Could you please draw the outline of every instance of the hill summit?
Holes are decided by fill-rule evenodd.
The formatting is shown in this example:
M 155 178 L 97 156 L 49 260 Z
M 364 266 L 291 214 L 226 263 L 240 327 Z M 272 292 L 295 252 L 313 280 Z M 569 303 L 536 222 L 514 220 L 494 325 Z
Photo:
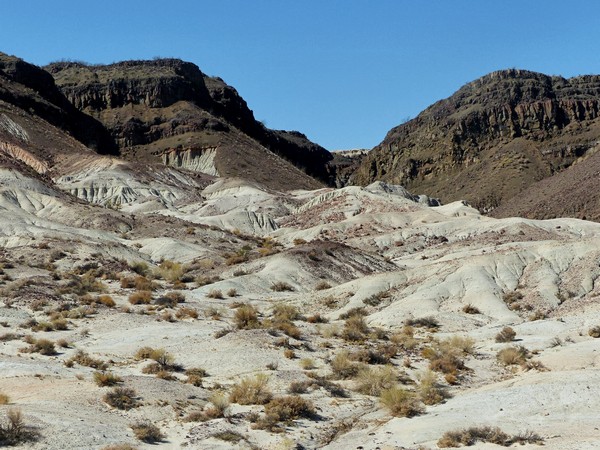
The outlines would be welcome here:
M 350 183 L 368 184 L 377 179 L 399 184 L 446 201 L 465 199 L 485 212 L 518 200 L 518 195 L 540 180 L 548 178 L 570 167 L 579 159 L 593 154 L 600 134 L 600 76 L 581 76 L 569 79 L 524 70 L 510 69 L 491 73 L 465 85 L 448 98 L 437 102 L 426 109 L 415 118 L 390 130 L 384 140 L 373 149 L 350 178 Z

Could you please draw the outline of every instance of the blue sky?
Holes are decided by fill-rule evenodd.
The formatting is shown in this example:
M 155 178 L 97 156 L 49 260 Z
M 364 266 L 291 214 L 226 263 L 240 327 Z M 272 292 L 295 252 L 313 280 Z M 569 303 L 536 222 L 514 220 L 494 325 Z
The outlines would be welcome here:
M 369 148 L 379 143 L 389 129 L 438 100 L 449 96 L 463 84 L 494 70 L 513 67 L 567 76 L 600 72 L 600 53 L 597 48 L 600 36 L 600 1 L 460 0 L 215 0 L 145 1 L 24 0 L 17 2 L 4 1 L 0 19 L 0 50 L 39 65 L 61 59 L 73 59 L 96 63 L 107 63 L 127 59 L 145 59 L 157 56 L 181 58 L 196 63 L 206 74 L 219 76 L 235 87 L 246 100 L 257 118 L 272 128 L 300 130 L 328 149 Z

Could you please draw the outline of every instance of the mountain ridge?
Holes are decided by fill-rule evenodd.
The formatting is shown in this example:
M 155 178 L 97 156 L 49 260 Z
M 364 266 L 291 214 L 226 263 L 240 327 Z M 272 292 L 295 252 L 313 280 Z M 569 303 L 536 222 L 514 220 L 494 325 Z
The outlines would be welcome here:
M 466 84 L 449 97 L 433 104 L 412 120 L 391 129 L 381 143 L 373 149 L 350 178 L 350 183 L 367 184 L 375 179 L 401 184 L 412 190 L 418 190 L 446 201 L 465 199 L 484 211 L 488 211 L 515 197 L 534 183 L 565 169 L 592 148 L 600 135 L 600 76 L 588 75 L 568 79 L 525 70 L 509 69 L 490 73 Z

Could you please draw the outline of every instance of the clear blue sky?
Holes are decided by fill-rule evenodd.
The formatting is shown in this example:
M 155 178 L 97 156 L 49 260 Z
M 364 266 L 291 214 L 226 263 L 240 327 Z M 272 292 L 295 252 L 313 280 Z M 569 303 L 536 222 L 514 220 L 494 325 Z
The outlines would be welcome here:
M 98 63 L 107 63 L 127 59 L 148 59 L 156 56 L 177 57 L 196 63 L 205 73 L 221 77 L 239 91 L 259 120 L 264 120 L 270 128 L 299 130 L 328 149 L 369 148 L 379 143 L 390 128 L 417 114 L 428 105 L 451 94 L 463 84 L 494 70 L 513 67 L 567 76 L 600 72 L 600 1 L 525 0 L 411 0 L 181 0 L 172 2 L 149 0 L 92 1 L 80 0 L 22 0 L 2 3 L 0 18 L 0 50 L 39 65 L 63 58 Z

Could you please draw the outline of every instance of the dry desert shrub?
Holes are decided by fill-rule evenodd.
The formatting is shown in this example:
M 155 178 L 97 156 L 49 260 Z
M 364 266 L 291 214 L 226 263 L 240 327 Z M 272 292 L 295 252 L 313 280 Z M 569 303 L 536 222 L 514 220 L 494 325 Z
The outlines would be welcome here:
M 455 383 L 459 372 L 466 369 L 463 358 L 474 351 L 473 346 L 475 342 L 471 339 L 458 336 L 454 336 L 445 340 L 439 341 L 434 341 L 432 345 L 423 349 L 420 355 L 429 360 L 429 369 L 438 372 L 445 373 L 447 382 Z
M 346 340 L 349 341 L 357 342 L 365 340 L 369 332 L 369 329 L 363 317 L 359 315 L 354 315 L 347 318 L 344 324 L 343 329 L 341 333 L 341 337 Z
M 427 371 L 420 377 L 417 391 L 422 402 L 427 405 L 432 405 L 440 403 L 450 397 L 446 389 L 438 383 L 437 377 L 435 373 L 431 371 Z
M 28 348 L 21 349 L 18 351 L 29 353 L 39 353 L 46 356 L 51 356 L 56 354 L 55 343 L 47 339 L 37 339 L 30 337 L 26 338 L 26 342 L 30 344 Z
M 376 368 L 366 367 L 359 371 L 356 378 L 356 391 L 362 394 L 373 396 L 379 396 L 384 390 L 392 388 L 396 384 L 398 377 L 395 369 L 391 366 L 385 366 Z
M 113 298 L 111 296 L 107 295 L 102 295 L 97 297 L 97 302 L 105 306 L 110 308 L 115 306 L 115 302 Z
M 507 326 L 502 329 L 495 337 L 495 341 L 499 343 L 511 342 L 515 339 L 516 333 L 513 328 Z
M 186 298 L 184 294 L 179 291 L 172 291 L 167 293 L 166 293 L 155 300 L 154 304 L 165 307 L 174 308 L 180 303 L 184 303 Z
M 237 443 L 241 441 L 245 441 L 246 439 L 242 434 L 235 431 L 229 430 L 218 432 L 212 434 L 211 437 L 227 442 L 233 443 L 233 444 Z
M 462 309 L 463 312 L 467 314 L 481 314 L 480 310 L 478 308 L 471 304 L 466 304 Z
M 138 276 L 134 278 L 133 282 L 134 286 L 137 291 L 153 291 L 159 288 L 158 284 L 147 278 L 142 276 Z
M 483 426 L 481 427 L 471 427 L 467 429 L 446 432 L 437 442 L 438 447 L 443 448 L 466 446 L 472 446 L 479 442 L 484 442 L 491 443 L 502 446 L 508 447 L 516 443 L 522 444 L 542 444 L 543 440 L 540 436 L 532 432 L 527 432 L 513 436 L 511 436 L 504 432 L 498 427 Z
M 134 389 L 125 387 L 115 387 L 104 395 L 103 399 L 106 403 L 115 408 L 123 410 L 128 410 L 139 406 L 139 403 L 136 397 L 137 395 Z
M 303 318 L 298 309 L 298 308 L 292 305 L 281 303 L 279 303 L 273 306 L 272 313 L 274 321 L 285 321 L 302 320 Z
M 10 397 L 7 395 L 1 392 L 0 393 L 0 405 L 6 405 L 10 403 Z
M 271 285 L 271 289 L 276 292 L 293 291 L 294 291 L 294 288 L 288 283 L 283 281 L 280 281 L 276 282 Z
M 331 286 L 328 282 L 324 281 L 319 281 L 315 287 L 315 290 L 319 291 L 329 289 L 331 288 Z
M 93 377 L 94 381 L 97 385 L 101 387 L 112 386 L 123 381 L 122 378 L 110 372 L 98 371 L 93 373 Z
M 129 265 L 130 270 L 141 276 L 145 276 L 149 275 L 150 271 L 149 267 L 147 263 L 142 261 L 138 261 L 140 262 L 135 262 Z
M 264 374 L 257 374 L 256 376 L 244 378 L 234 385 L 229 396 L 229 401 L 243 405 L 249 405 L 256 404 L 260 405 L 268 403 L 272 399 L 272 394 L 268 386 L 269 377 Z
M 500 350 L 497 354 L 497 358 L 500 363 L 504 365 L 523 365 L 527 360 L 530 356 L 529 351 L 525 347 L 521 346 L 512 346 Z
M 265 405 L 265 412 L 268 417 L 271 417 L 278 422 L 286 422 L 301 418 L 309 418 L 313 416 L 315 412 L 312 402 L 308 401 L 297 395 L 289 395 L 291 396 L 275 397 Z
M 35 441 L 39 438 L 39 434 L 33 428 L 26 425 L 25 423 L 20 409 L 9 408 L 6 412 L 6 418 L 0 425 L 0 447 L 17 445 L 21 443 Z
M 432 331 L 438 330 L 440 326 L 438 320 L 433 317 L 429 316 L 415 319 L 408 319 L 405 321 L 405 325 L 416 327 L 425 328 Z
M 179 319 L 188 318 L 197 319 L 199 316 L 198 312 L 196 309 L 189 307 L 180 307 L 175 313 L 175 317 Z
M 206 296 L 206 297 L 214 299 L 223 299 L 224 297 L 222 291 L 217 289 L 213 289 L 207 293 Z
M 260 328 L 260 323 L 258 317 L 258 310 L 253 306 L 248 304 L 244 304 L 237 309 L 234 315 L 234 321 L 237 329 L 251 329 Z
M 184 269 L 182 265 L 178 263 L 168 260 L 161 263 L 156 271 L 156 275 L 163 279 L 172 283 L 178 281 L 182 277 L 184 273 Z
M 352 361 L 349 357 L 349 351 L 341 351 L 332 359 L 330 364 L 332 372 L 334 377 L 338 379 L 349 379 L 355 377 L 364 366 L 364 364 L 360 364 Z
M 407 325 L 405 325 L 400 332 L 393 334 L 390 338 L 391 341 L 403 349 L 408 351 L 413 350 L 418 346 L 419 340 L 414 337 L 414 327 Z
M 150 443 L 154 443 L 159 442 L 163 440 L 165 436 L 157 426 L 153 424 L 145 422 L 138 422 L 130 426 L 134 433 L 137 439 L 143 442 Z
M 417 397 L 414 393 L 400 387 L 392 387 L 381 392 L 380 399 L 381 403 L 386 407 L 393 416 L 398 417 L 412 417 L 420 414 L 424 412 L 424 408 L 420 403 Z
M 229 288 L 231 289 L 228 289 L 227 293 L 226 293 L 228 297 L 237 297 L 238 295 L 237 289 L 233 288 Z
M 208 375 L 204 369 L 200 368 L 188 368 L 185 372 L 186 377 L 187 375 L 186 383 L 192 384 L 192 385 L 197 387 L 201 387 L 203 378 Z
M 135 292 L 129 295 L 128 301 L 133 305 L 144 304 L 150 304 L 152 300 L 152 292 L 148 290 L 144 290 L 136 292 Z
M 68 367 L 72 367 L 76 363 L 80 365 L 97 369 L 101 371 L 105 371 L 108 367 L 107 363 L 101 360 L 92 357 L 84 351 L 78 350 L 72 357 L 65 361 L 65 365 Z
M 590 328 L 588 332 L 588 335 L 594 338 L 599 338 L 600 336 L 600 326 L 595 326 L 591 328 Z

